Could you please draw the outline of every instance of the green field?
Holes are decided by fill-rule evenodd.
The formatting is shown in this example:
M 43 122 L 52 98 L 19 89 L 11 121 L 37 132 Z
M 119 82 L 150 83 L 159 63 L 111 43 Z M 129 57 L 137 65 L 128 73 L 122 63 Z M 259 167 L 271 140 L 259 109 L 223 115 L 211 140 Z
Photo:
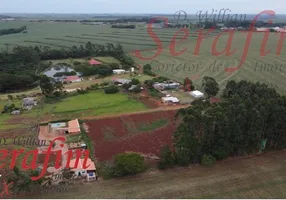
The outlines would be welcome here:
M 260 47 L 263 39 L 264 33 L 255 33 L 253 34 L 249 50 L 245 63 L 239 70 L 230 74 L 224 72 L 224 68 L 231 65 L 236 66 L 241 59 L 246 39 L 246 33 L 235 33 L 231 49 L 236 49 L 236 52 L 230 56 L 221 56 L 217 57 L 212 55 L 211 50 L 214 39 L 214 36 L 218 34 L 219 30 L 217 30 L 203 40 L 198 57 L 193 55 L 196 44 L 197 37 L 195 33 L 196 29 L 190 29 L 190 34 L 187 40 L 176 46 L 177 52 L 187 48 L 186 52 L 176 57 L 171 55 L 168 47 L 174 35 L 179 29 L 153 29 L 162 42 L 164 49 L 161 55 L 154 59 L 152 64 L 154 72 L 159 74 L 176 80 L 181 81 L 186 77 L 191 77 L 199 74 L 199 78 L 193 81 L 199 90 L 203 76 L 210 76 L 215 78 L 221 87 L 225 86 L 227 80 L 239 80 L 243 79 L 253 81 L 259 81 L 264 82 L 284 94 L 286 93 L 286 89 L 284 86 L 286 82 L 284 71 L 286 70 L 285 45 L 285 41 L 280 56 L 275 55 L 279 38 L 279 35 L 271 33 L 267 42 L 266 51 L 271 49 L 270 53 L 264 57 L 260 56 Z M 19 27 L 25 25 L 28 27 L 28 33 L 5 35 L 0 37 L 0 49 L 10 48 L 14 45 L 48 45 L 54 48 L 69 47 L 73 45 L 80 45 L 90 41 L 95 44 L 118 43 L 122 44 L 126 52 L 130 52 L 136 50 L 145 50 L 156 49 L 157 45 L 147 33 L 147 28 L 143 26 L 135 29 L 114 29 L 107 25 L 102 26 L 98 25 L 82 25 L 78 23 L 34 22 L 22 21 L 17 21 L 13 22 L 0 22 L 1 27 L 6 28 Z M 159 69 L 154 62 L 156 60 L 164 64 L 186 64 L 186 70 L 181 69 L 172 71 L 173 70 Z M 254 71 L 257 61 L 259 65 L 264 64 L 270 64 L 274 70 L 277 64 L 279 70 L 271 71 Z M 217 51 L 221 51 L 225 48 L 228 39 L 228 35 L 222 35 L 218 41 Z M 145 57 L 152 57 L 157 51 L 146 51 L 141 54 Z M 152 61 L 143 61 L 134 56 L 134 54 L 130 54 L 138 63 L 143 64 L 149 63 Z M 212 70 L 215 60 L 218 65 L 223 65 L 218 71 Z M 185 35 L 182 31 L 177 37 L 177 42 Z M 192 64 L 199 64 L 197 71 L 193 70 Z
M 94 92 L 88 92 L 90 93 L 64 98 L 59 102 L 51 104 L 47 103 L 43 105 L 43 108 L 35 108 L 30 111 L 25 111 L 22 115 L 15 116 L 8 114 L 4 114 L 0 115 L 0 124 L 1 122 L 0 130 L 5 130 L 15 128 L 24 128 L 25 124 L 23 121 L 28 120 L 37 119 L 46 120 L 69 119 L 76 118 L 97 116 L 109 114 L 116 114 L 126 112 L 131 112 L 142 111 L 147 109 L 144 104 L 128 98 L 128 95 L 122 93 L 112 94 L 106 94 L 102 91 L 98 91 Z M 4 106 L 7 101 L 0 101 L 0 106 Z
M 176 57 L 171 55 L 168 47 L 164 49 L 161 55 L 150 61 L 143 61 L 133 55 L 133 58 L 139 63 L 143 64 L 151 63 L 153 71 L 158 74 L 176 80 L 181 81 L 188 76 L 190 78 L 198 74 L 199 78 L 193 81 L 199 90 L 203 76 L 210 76 L 216 79 L 220 86 L 224 87 L 228 80 L 244 80 L 264 82 L 270 86 L 276 89 L 281 93 L 286 94 L 286 73 L 286 59 L 285 55 L 286 49 L 284 43 L 280 56 L 275 54 L 278 45 L 279 35 L 271 32 L 265 51 L 270 50 L 272 51 L 264 57 L 260 56 L 260 47 L 263 39 L 264 33 L 253 33 L 248 54 L 244 65 L 238 70 L 232 73 L 224 72 L 224 68 L 232 66 L 237 66 L 241 59 L 246 39 L 246 33 L 237 33 L 234 34 L 231 50 L 237 49 L 233 55 L 229 56 L 222 55 L 218 57 L 212 55 L 211 51 L 214 39 L 214 37 L 210 37 L 203 40 L 202 43 L 199 54 L 196 56 L 192 55 L 196 46 L 196 39 L 189 39 L 182 44 L 175 47 L 177 52 L 187 48 L 186 52 Z M 222 51 L 226 46 L 228 38 L 226 33 L 219 38 L 217 45 L 217 51 Z M 142 53 L 142 57 L 151 57 L 155 55 L 156 51 L 146 51 Z M 255 72 L 256 61 L 259 67 L 267 63 L 269 71 L 265 71 L 258 67 L 257 67 Z M 220 69 L 217 72 L 213 70 L 215 60 L 217 62 L 216 66 L 221 65 Z M 178 64 L 184 65 L 186 63 L 185 71 L 182 67 L 175 69 Z M 172 69 L 170 64 L 174 64 L 175 67 Z M 197 68 L 192 66 L 198 64 Z M 158 61 L 162 64 L 159 64 L 155 61 Z M 169 64 L 168 70 L 167 68 L 167 64 Z M 163 63 L 165 68 L 163 70 Z
M 74 187 L 64 193 L 57 192 L 50 194 L 49 198 L 122 198 L 126 199 L 133 198 L 157 198 L 168 199 L 179 198 L 183 199 L 206 198 L 210 199 L 213 198 L 218 199 L 222 198 L 241 199 L 251 199 L 259 198 L 263 199 L 276 198 L 285 198 L 286 194 L 285 185 L 286 187 L 285 160 L 285 151 L 278 151 L 252 158 L 246 159 L 240 159 L 236 158 L 219 162 L 213 166 L 206 167 L 193 165 L 189 167 L 179 168 L 163 171 L 151 170 L 143 174 L 131 177 L 120 178 L 112 180 L 99 180 L 99 183 L 92 183 Z M 43 193 L 42 195 L 36 195 L 32 198 L 43 198 L 47 194 Z

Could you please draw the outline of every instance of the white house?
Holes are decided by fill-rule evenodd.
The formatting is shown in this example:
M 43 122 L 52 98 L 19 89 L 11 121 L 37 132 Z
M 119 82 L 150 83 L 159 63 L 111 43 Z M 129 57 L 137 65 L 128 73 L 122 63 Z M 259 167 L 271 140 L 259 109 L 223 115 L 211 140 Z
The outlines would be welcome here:
M 163 103 L 179 103 L 179 99 L 178 98 L 169 96 L 170 97 L 162 97 L 162 99 L 161 99 Z
M 117 69 L 113 70 L 113 73 L 116 74 L 122 74 L 126 73 L 126 71 L 122 69 Z
M 75 165 L 77 160 L 78 159 L 74 159 L 70 161 L 70 166 L 69 166 L 71 171 L 73 172 L 75 176 L 73 177 L 76 178 L 85 177 L 87 181 L 91 181 L 96 180 L 96 178 L 97 174 L 95 165 L 93 161 L 89 158 L 87 160 L 86 166 L 88 166 L 85 170 L 83 167 L 84 159 L 79 159 L 78 162 L 78 166 Z
M 190 95 L 194 97 L 195 98 L 200 98 L 204 97 L 204 94 L 201 92 L 197 90 L 190 92 Z

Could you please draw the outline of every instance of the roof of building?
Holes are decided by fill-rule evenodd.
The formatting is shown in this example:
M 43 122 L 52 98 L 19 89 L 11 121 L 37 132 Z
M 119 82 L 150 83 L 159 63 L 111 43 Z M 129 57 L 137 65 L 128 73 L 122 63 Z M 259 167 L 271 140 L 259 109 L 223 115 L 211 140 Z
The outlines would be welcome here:
M 175 97 L 162 97 L 162 100 L 165 101 L 170 101 L 174 103 L 178 103 L 179 101 L 179 99 Z
M 78 119 L 74 119 L 76 120 L 72 120 L 68 122 L 68 132 L 71 133 L 75 133 L 80 132 L 80 127 Z
M 65 79 L 67 81 L 74 81 L 80 79 L 80 77 L 76 76 L 66 76 Z
M 92 59 L 89 61 L 90 66 L 91 65 L 97 65 L 102 64 L 102 63 L 96 60 Z
M 83 168 L 84 159 L 79 159 L 78 165 L 77 168 L 74 168 L 75 164 L 77 159 L 72 159 L 71 161 L 70 159 L 69 167 L 70 167 L 72 171 L 84 169 Z M 86 164 L 86 166 L 89 166 L 85 169 L 83 170 L 96 170 L 95 163 L 89 158 L 88 157 Z
M 205 95 L 203 93 L 197 90 L 190 92 L 191 95 L 200 96 Z
M 113 72 L 125 72 L 125 70 L 123 69 L 114 69 Z
M 118 82 L 123 84 L 126 83 L 130 83 L 131 81 L 132 80 L 124 79 L 113 79 L 113 82 Z

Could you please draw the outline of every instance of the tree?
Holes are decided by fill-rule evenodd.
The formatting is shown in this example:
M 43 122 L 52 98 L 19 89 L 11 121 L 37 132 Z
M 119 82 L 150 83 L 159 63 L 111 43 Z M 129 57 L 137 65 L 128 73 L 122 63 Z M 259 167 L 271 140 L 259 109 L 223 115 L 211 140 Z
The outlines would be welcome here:
M 211 165 L 215 163 L 216 159 L 216 158 L 211 155 L 203 155 L 202 159 L 201 160 L 201 164 L 206 165 Z
M 13 95 L 9 95 L 7 96 L 9 100 L 13 100 Z
M 169 146 L 168 145 L 164 145 L 166 146 L 163 146 L 160 153 L 160 157 L 161 159 L 158 165 L 158 168 L 161 169 L 165 169 L 171 167 L 173 167 L 175 163 L 175 159 L 173 154 Z
M 137 79 L 136 80 L 135 78 L 131 79 L 131 83 L 130 81 L 131 85 L 136 85 L 140 84 L 140 81 Z
M 144 163 L 144 158 L 140 155 L 137 153 L 131 152 L 127 152 L 129 153 L 121 153 L 116 155 L 115 158 L 114 162 L 115 166 L 114 165 L 115 175 L 118 176 L 134 175 L 141 172 L 142 172 L 146 169 Z
M 45 75 L 42 75 L 40 81 L 40 87 L 42 91 L 43 94 L 47 97 L 51 95 L 55 89 L 53 84 L 50 78 Z
M 206 77 L 208 76 L 204 77 L 202 82 L 202 86 L 205 92 L 206 93 L 208 98 L 213 97 L 211 96 L 216 96 L 219 90 L 219 88 L 218 84 L 215 80 L 214 78 L 210 77 Z
M 117 86 L 116 86 L 113 85 L 108 87 L 103 91 L 107 94 L 113 94 L 118 92 L 119 90 Z

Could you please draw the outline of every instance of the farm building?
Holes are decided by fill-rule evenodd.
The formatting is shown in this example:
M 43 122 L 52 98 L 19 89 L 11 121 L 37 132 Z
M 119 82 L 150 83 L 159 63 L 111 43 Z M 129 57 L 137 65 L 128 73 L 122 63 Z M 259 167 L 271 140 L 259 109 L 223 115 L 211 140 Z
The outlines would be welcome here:
M 66 122 L 48 123 L 50 124 L 46 125 L 40 126 L 40 129 L 38 139 L 41 140 L 45 140 L 50 141 L 57 137 L 64 136 L 67 134 L 73 134 L 71 135 L 80 134 L 80 126 L 78 120 L 79 119 L 77 119 Z
M 179 83 L 157 83 L 153 84 L 153 86 L 154 88 L 159 90 L 172 89 L 177 89 L 181 86 L 180 85 Z
M 121 74 L 126 73 L 126 71 L 122 69 L 117 69 L 113 70 L 113 73 L 116 74 Z
M 194 97 L 195 98 L 200 98 L 204 97 L 204 94 L 201 92 L 197 90 L 190 92 L 190 95 Z
M 85 170 L 83 164 L 85 160 L 86 159 L 72 159 L 69 164 L 70 170 L 75 174 L 75 178 L 86 177 L 86 180 L 89 181 L 96 180 L 96 170 L 95 163 L 89 158 L 88 157 L 86 164 L 86 166 L 88 166 Z M 76 165 L 77 163 L 77 167 Z
M 116 84 L 123 84 L 127 83 L 127 84 L 131 82 L 131 80 L 125 79 L 113 79 L 112 81 Z
M 166 104 L 171 103 L 179 103 L 179 99 L 175 97 L 170 97 L 172 96 L 168 97 L 162 97 L 162 99 L 161 99 L 163 103 L 168 103 Z
M 81 82 L 83 79 L 77 76 L 66 76 L 64 80 L 67 82 L 75 83 L 76 82 Z
M 89 61 L 90 66 L 91 65 L 101 65 L 102 63 L 96 60 L 92 59 Z
M 264 32 L 269 31 L 269 28 L 256 28 L 256 31 L 260 32 Z
M 37 102 L 34 98 L 30 97 L 25 98 L 23 100 L 23 104 L 22 105 L 24 109 L 31 110 L 33 107 L 34 106 L 38 105 L 37 104 Z
M 19 115 L 20 114 L 20 110 L 14 110 L 14 111 L 10 113 L 13 115 Z

